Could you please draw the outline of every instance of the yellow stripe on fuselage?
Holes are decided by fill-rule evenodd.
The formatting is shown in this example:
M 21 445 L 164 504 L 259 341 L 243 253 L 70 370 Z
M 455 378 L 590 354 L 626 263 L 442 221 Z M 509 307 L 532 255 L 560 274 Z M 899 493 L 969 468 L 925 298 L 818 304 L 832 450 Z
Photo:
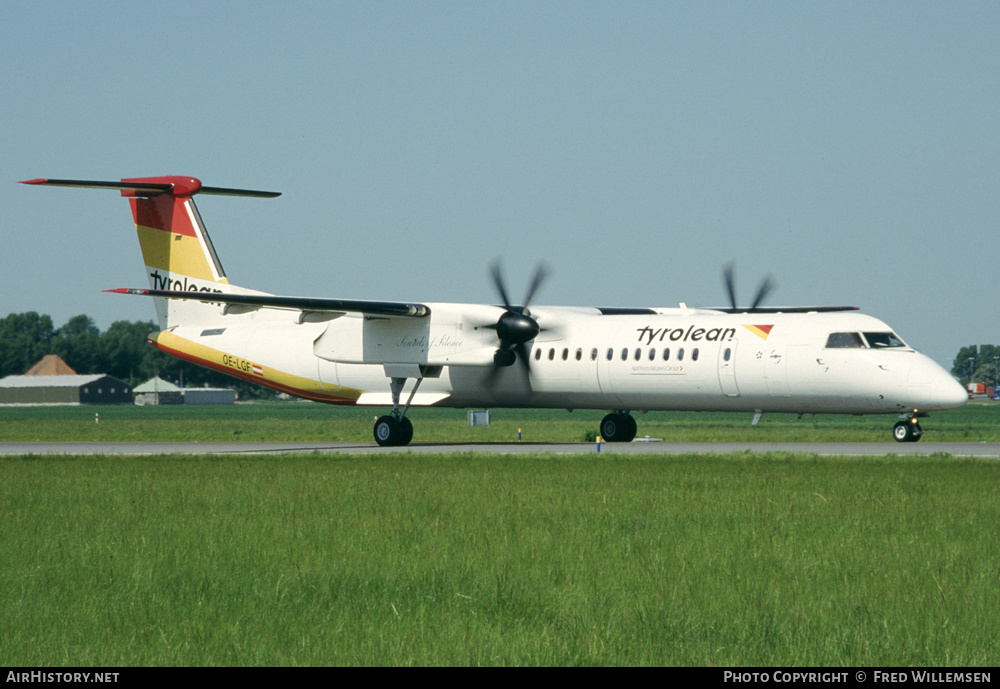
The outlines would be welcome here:
M 177 358 L 282 392 L 319 402 L 334 404 L 355 404 L 362 391 L 345 388 L 335 391 L 324 389 L 318 380 L 287 373 L 180 337 L 168 331 L 149 334 L 148 341 L 155 347 Z

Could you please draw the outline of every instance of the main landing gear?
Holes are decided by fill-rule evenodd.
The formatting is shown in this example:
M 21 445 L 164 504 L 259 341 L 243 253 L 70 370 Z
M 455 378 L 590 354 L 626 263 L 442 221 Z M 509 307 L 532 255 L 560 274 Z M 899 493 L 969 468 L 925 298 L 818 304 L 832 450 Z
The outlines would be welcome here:
M 923 431 L 918 421 L 916 416 L 900 421 L 895 424 L 892 432 L 894 440 L 898 442 L 917 442 L 922 436 Z
M 374 428 L 374 438 L 380 446 L 404 446 L 409 444 L 413 435 L 413 425 L 407 417 L 398 417 L 391 415 L 385 415 L 377 419 Z
M 635 437 L 637 433 L 637 423 L 627 410 L 621 410 L 609 414 L 602 419 L 600 426 L 600 435 L 603 440 L 609 442 L 631 442 Z
M 399 405 L 401 393 L 407 379 L 403 377 L 391 377 L 390 383 L 393 405 L 393 410 L 390 415 L 381 416 L 376 420 L 373 430 L 374 439 L 381 446 L 390 446 L 399 447 L 408 445 L 411 441 L 413 436 L 413 428 L 412 424 L 405 414 L 423 378 L 416 378 L 414 387 L 405 406 L 401 410 Z

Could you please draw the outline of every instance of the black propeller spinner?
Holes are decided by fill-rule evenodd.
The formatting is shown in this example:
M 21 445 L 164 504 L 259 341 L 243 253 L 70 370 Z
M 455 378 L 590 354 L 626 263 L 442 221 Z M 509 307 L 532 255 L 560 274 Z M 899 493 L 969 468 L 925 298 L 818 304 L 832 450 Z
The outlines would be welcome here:
M 495 371 L 499 368 L 513 365 L 516 360 L 520 360 L 526 371 L 530 374 L 530 365 L 526 343 L 532 341 L 542 330 L 535 319 L 531 317 L 528 307 L 535 293 L 548 274 L 544 263 L 539 263 L 522 306 L 511 305 L 498 259 L 492 263 L 491 272 L 494 284 L 502 300 L 506 311 L 492 327 L 496 329 L 500 344 L 494 356 Z
M 724 268 L 724 281 L 730 301 L 731 308 L 724 310 L 729 313 L 747 313 L 754 312 L 760 305 L 764 299 L 776 286 L 771 276 L 767 274 L 758 287 L 756 295 L 750 307 L 746 308 L 739 307 L 737 301 L 734 280 L 734 267 L 733 262 L 728 262 Z

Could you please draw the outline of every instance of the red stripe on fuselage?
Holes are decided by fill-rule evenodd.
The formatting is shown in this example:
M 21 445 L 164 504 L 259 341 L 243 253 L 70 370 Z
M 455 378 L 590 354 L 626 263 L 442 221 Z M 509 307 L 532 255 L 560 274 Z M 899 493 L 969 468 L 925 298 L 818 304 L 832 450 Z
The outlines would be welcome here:
M 259 375 L 247 374 L 226 366 L 171 348 L 153 340 L 146 340 L 152 345 L 158 349 L 176 358 L 249 382 L 266 387 L 298 397 L 322 403 L 342 405 L 354 405 L 355 401 L 348 399 L 321 395 L 279 383 L 263 378 Z

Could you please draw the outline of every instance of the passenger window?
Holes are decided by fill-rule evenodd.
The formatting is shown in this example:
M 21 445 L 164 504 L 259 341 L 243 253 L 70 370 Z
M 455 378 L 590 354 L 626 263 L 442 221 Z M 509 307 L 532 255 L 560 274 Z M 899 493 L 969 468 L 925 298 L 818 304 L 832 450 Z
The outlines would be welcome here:
M 732 350 L 728 348 L 724 351 L 724 361 L 728 362 L 731 358 L 732 352 Z
M 540 360 L 542 355 L 542 353 L 541 349 L 536 349 L 535 352 L 535 357 L 536 361 Z
M 576 352 L 576 360 L 578 361 L 582 360 L 582 349 L 578 348 Z
M 628 359 L 629 352 L 627 348 L 623 348 L 621 352 L 621 357 L 622 361 L 627 361 Z
M 635 361 L 639 361 L 641 358 L 641 350 L 640 348 L 636 348 L 634 353 L 634 357 Z
M 684 349 L 680 347 L 677 351 L 677 360 L 679 361 L 683 360 L 684 356 Z
M 598 357 L 598 350 L 597 348 L 593 348 L 591 353 L 591 357 L 592 361 L 596 361 Z
M 859 333 L 853 332 L 844 332 L 830 334 L 826 345 L 827 348 L 864 348 L 864 344 Z
M 550 348 L 549 352 L 548 353 L 548 358 L 550 361 L 554 360 L 555 352 L 554 348 Z
M 692 361 L 697 361 L 699 356 L 699 350 L 700 349 L 696 348 L 692 350 L 691 357 Z
M 656 353 L 654 348 L 650 348 L 648 354 L 648 359 L 651 361 L 655 360 L 655 355 Z
M 568 348 L 564 348 L 564 349 L 562 353 L 562 360 L 564 361 L 568 360 L 569 351 Z
M 668 361 L 670 358 L 670 350 L 669 348 L 665 348 L 663 352 L 663 357 L 662 357 L 664 361 Z
M 608 348 L 606 357 L 609 362 L 613 359 L 613 348 Z

